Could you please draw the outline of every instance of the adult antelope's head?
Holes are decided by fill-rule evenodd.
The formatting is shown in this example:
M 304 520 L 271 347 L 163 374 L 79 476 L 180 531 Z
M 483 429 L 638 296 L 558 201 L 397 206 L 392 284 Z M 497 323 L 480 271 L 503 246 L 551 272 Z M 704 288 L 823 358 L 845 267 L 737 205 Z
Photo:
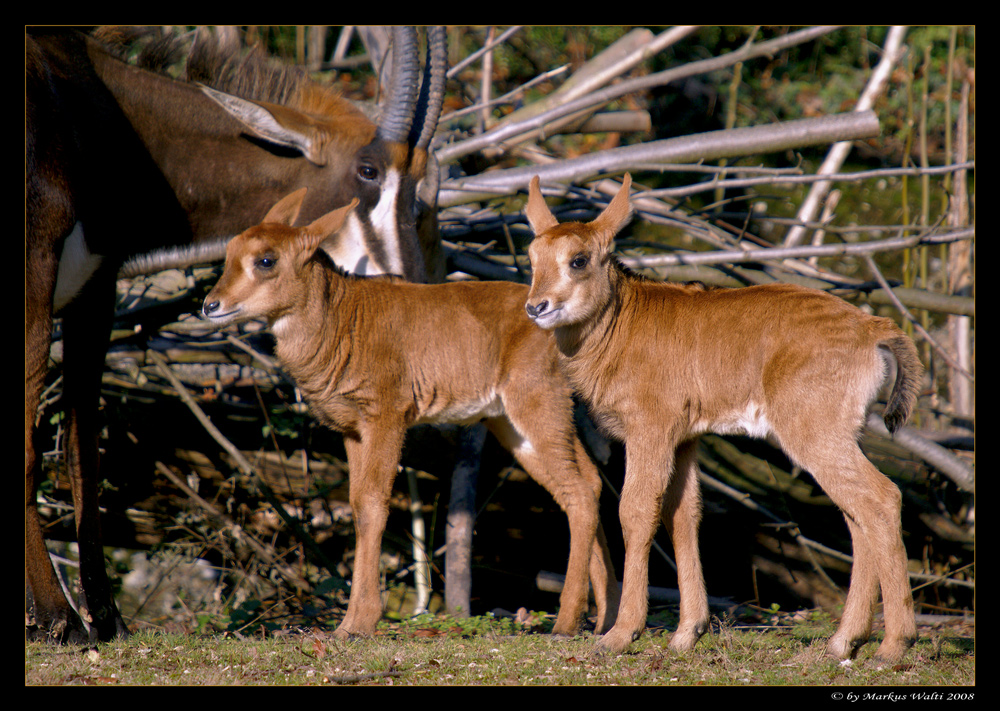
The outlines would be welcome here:
M 427 59 L 421 82 L 415 27 L 393 28 L 391 89 L 376 125 L 371 123 L 362 113 L 314 82 L 301 82 L 281 104 L 236 97 L 235 90 L 247 91 L 242 85 L 222 91 L 202 85 L 202 90 L 242 123 L 251 139 L 270 146 L 273 152 L 302 157 L 306 160 L 268 163 L 269 178 L 281 190 L 263 191 L 254 210 L 261 213 L 278 198 L 299 186 L 310 188 L 300 216 L 304 220 L 314 219 L 356 198 L 359 206 L 349 214 L 332 257 L 340 267 L 357 274 L 398 274 L 412 281 L 424 281 L 428 277 L 422 256 L 429 242 L 437 240 L 436 221 L 437 167 L 429 150 L 443 101 L 446 65 L 444 27 L 430 27 L 427 31 Z M 196 45 L 188 64 L 198 65 L 198 49 Z M 263 167 L 246 166 L 247 171 L 260 172 Z

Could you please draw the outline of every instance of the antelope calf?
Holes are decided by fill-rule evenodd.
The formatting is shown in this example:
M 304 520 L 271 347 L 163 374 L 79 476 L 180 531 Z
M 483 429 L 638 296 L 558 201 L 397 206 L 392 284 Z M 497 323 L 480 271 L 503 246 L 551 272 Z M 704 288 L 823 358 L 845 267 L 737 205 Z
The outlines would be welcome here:
M 359 278 L 342 274 L 319 245 L 342 228 L 354 203 L 329 213 L 304 227 L 292 227 L 304 198 L 304 188 L 275 204 L 262 224 L 248 229 L 229 242 L 223 276 L 204 301 L 203 314 L 218 326 L 253 319 L 266 319 L 276 339 L 276 354 L 305 396 L 317 420 L 343 434 L 350 472 L 349 496 L 354 514 L 357 548 L 348 612 L 336 632 L 337 636 L 371 635 L 381 615 L 378 567 L 381 540 L 406 428 L 419 423 L 471 423 L 482 420 L 534 479 L 544 486 L 568 515 L 571 538 L 568 568 L 554 634 L 575 634 L 588 600 L 588 566 L 598 608 L 598 632 L 611 628 L 617 611 L 619 591 L 598 519 L 599 474 L 574 433 L 571 390 L 560 372 L 553 339 L 523 316 L 527 286 L 510 283 L 413 284 L 390 277 Z
M 697 436 L 706 432 L 772 437 L 794 463 L 809 471 L 844 514 L 853 540 L 854 562 L 843 618 L 827 649 L 839 658 L 850 658 L 869 637 L 880 587 L 884 605 L 886 635 L 877 653 L 888 661 L 900 658 L 917 637 L 901 531 L 899 490 L 866 459 L 857 442 L 866 414 L 888 372 L 884 356 L 894 357 L 898 373 L 883 418 L 892 432 L 903 424 L 915 403 L 922 368 L 912 341 L 889 319 L 871 316 L 827 293 L 784 283 L 725 290 L 648 281 L 624 269 L 612 254 L 614 237 L 630 218 L 628 174 L 618 194 L 594 222 L 559 224 L 545 203 L 534 177 L 526 213 L 535 236 L 528 250 L 534 277 L 525 307 L 533 323 L 554 333 L 564 372 L 605 432 L 625 442 L 627 465 L 620 506 L 626 554 L 621 606 L 615 626 L 598 643 L 608 651 L 623 651 L 644 630 L 647 608 L 648 553 L 661 515 L 674 543 L 681 596 L 680 622 L 670 647 L 682 651 L 691 649 L 707 628 L 709 615 L 697 541 L 701 510 L 695 455 Z

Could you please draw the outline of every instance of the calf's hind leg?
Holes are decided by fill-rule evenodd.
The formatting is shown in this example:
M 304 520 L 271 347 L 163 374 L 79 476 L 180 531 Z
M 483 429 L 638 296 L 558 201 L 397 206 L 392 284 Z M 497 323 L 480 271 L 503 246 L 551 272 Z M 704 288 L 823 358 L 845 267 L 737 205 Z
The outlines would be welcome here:
M 680 619 L 677 629 L 671 638 L 670 647 L 677 651 L 688 651 L 693 649 L 698 640 L 708 630 L 709 614 L 706 589 L 701 565 L 698 537 L 701 518 L 701 497 L 696 459 L 697 439 L 683 442 L 678 448 L 675 458 L 675 467 L 665 493 L 661 518 L 671 538 L 674 550 L 680 596 Z
M 556 441 L 543 431 L 532 431 L 532 427 L 520 420 L 517 427 L 507 417 L 487 420 L 487 426 L 533 478 L 552 494 L 557 503 L 567 514 L 570 530 L 570 552 L 557 620 L 553 630 L 554 634 L 574 635 L 578 632 L 581 619 L 587 610 L 588 584 L 588 568 L 592 557 L 597 565 L 611 564 L 603 537 L 598 541 L 598 502 L 592 483 L 585 480 L 576 461 L 576 451 L 570 437 L 567 441 Z M 602 575 L 602 587 L 598 598 L 606 598 L 608 577 L 614 582 L 613 571 L 603 570 Z M 609 602 L 603 599 L 603 609 L 599 600 L 599 618 L 606 619 Z M 547 422 L 544 417 L 538 416 L 536 421 Z M 599 550 L 602 542 L 605 550 Z
M 845 515 L 851 533 L 854 556 L 850 585 L 840 626 L 828 644 L 828 652 L 839 658 L 853 657 L 859 647 L 867 641 L 871 632 L 873 615 L 881 588 L 885 622 L 885 637 L 876 654 L 885 661 L 898 661 L 917 638 L 912 598 L 907 569 L 907 556 L 901 534 L 901 495 L 898 488 L 871 463 L 852 439 L 826 449 L 826 457 L 816 456 L 823 450 L 818 447 L 812 450 L 811 460 L 801 462 Z

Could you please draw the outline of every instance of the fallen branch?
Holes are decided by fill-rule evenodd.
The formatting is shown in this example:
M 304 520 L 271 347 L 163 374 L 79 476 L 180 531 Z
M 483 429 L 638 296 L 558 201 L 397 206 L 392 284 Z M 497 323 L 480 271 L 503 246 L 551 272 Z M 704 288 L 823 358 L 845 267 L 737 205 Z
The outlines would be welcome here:
M 894 26 L 889 30 L 883 51 L 883 56 L 872 75 L 857 104 L 855 111 L 862 112 L 870 110 L 889 77 L 892 69 L 903 53 L 902 42 L 906 32 L 906 26 Z M 813 185 L 798 212 L 797 217 L 804 222 L 814 220 L 822 205 L 823 201 L 833 184 L 825 181 Z M 839 142 L 830 148 L 826 158 L 817 172 L 821 176 L 836 173 L 846 158 L 852 146 L 847 142 Z M 790 247 L 799 244 L 805 238 L 805 230 L 793 227 L 786 236 L 785 245 Z
M 654 255 L 639 257 L 622 257 L 621 262 L 632 268 L 644 268 L 664 266 L 697 265 L 732 263 L 777 261 L 791 258 L 826 257 L 849 255 L 870 255 L 877 252 L 903 250 L 924 244 L 939 244 L 973 238 L 975 233 L 974 227 L 937 234 L 929 233 L 863 242 L 794 247 L 768 248 L 751 247 L 741 250 L 703 252 L 680 255 Z
M 634 198 L 682 198 L 699 193 L 720 189 L 731 189 L 773 184 L 813 183 L 822 181 L 835 182 L 854 182 L 887 177 L 937 175 L 964 171 L 975 167 L 975 163 L 971 161 L 953 165 L 926 167 L 892 168 L 821 175 L 770 175 L 766 177 L 730 179 L 721 180 L 715 179 L 679 188 L 670 188 L 640 191 L 634 194 Z M 725 170 L 712 166 L 704 166 L 707 172 L 748 172 L 737 166 L 727 166 Z M 796 219 L 792 222 L 805 229 L 824 226 L 819 223 Z M 860 229 L 852 225 L 851 230 Z
M 445 207 L 494 198 L 500 195 L 510 195 L 526 188 L 532 177 L 539 174 L 545 194 L 554 194 L 551 185 L 583 182 L 594 177 L 642 169 L 656 163 L 679 163 L 704 161 L 791 150 L 813 145 L 873 137 L 879 135 L 879 123 L 874 111 L 846 113 L 751 127 L 715 131 L 615 148 L 539 166 L 532 165 L 494 171 L 442 182 L 438 204 Z
M 873 413 L 868 416 L 866 425 L 869 430 L 879 435 L 892 440 L 933 466 L 948 477 L 962 490 L 975 493 L 975 474 L 972 468 L 945 448 L 925 438 L 910 428 L 903 427 L 891 435 L 880 416 Z

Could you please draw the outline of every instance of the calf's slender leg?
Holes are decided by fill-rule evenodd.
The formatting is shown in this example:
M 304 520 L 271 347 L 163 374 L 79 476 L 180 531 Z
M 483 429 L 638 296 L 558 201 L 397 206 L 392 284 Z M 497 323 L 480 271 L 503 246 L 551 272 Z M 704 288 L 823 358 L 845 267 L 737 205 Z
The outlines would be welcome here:
M 390 423 L 372 423 L 359 433 L 344 435 L 349 467 L 349 498 L 353 513 L 356 536 L 356 552 L 347 614 L 335 632 L 337 637 L 368 636 L 373 634 L 382 613 L 382 604 L 379 571 L 382 537 L 385 529 L 392 486 L 397 472 L 405 430 L 405 425 Z
M 696 458 L 697 440 L 688 440 L 679 446 L 676 453 L 674 471 L 667 488 L 663 503 L 662 520 L 672 540 L 677 568 L 678 584 L 680 595 L 680 621 L 670 643 L 671 648 L 678 651 L 688 651 L 693 649 L 698 640 L 708 629 L 709 613 L 706 589 L 700 559 L 698 536 L 701 517 L 701 497 Z

